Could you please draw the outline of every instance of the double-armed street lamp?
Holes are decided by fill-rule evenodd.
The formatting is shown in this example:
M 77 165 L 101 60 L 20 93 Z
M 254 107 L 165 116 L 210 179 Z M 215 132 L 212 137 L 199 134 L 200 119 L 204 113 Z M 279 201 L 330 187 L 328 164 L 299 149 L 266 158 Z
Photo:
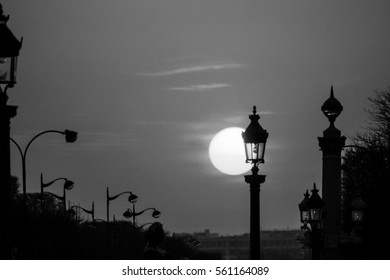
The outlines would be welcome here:
M 315 183 L 312 190 L 311 189 L 312 194 L 310 196 L 307 189 L 302 201 L 299 205 L 300 214 L 301 222 L 303 223 L 302 230 L 306 230 L 310 232 L 311 245 L 312 249 L 312 259 L 319 260 L 321 256 L 321 239 L 322 219 L 323 207 L 324 203 L 322 199 L 319 195 Z M 310 227 L 307 226 L 310 225 Z
M 265 182 L 265 175 L 258 175 L 259 170 L 258 166 L 260 163 L 264 163 L 264 158 L 265 148 L 268 136 L 268 132 L 262 128 L 259 122 L 260 116 L 256 114 L 256 106 L 253 106 L 253 115 L 248 115 L 251 122 L 242 135 L 245 147 L 246 162 L 253 164 L 252 170 L 252 175 L 245 175 L 245 182 L 250 185 L 250 259 L 255 260 L 260 259 L 260 185 Z
M 80 206 L 76 205 L 71 206 L 68 212 L 70 215 L 75 216 L 76 214 L 75 208 L 83 211 L 86 213 L 91 215 L 92 219 L 92 223 L 96 222 L 95 221 L 95 213 L 94 202 L 92 202 L 92 206 L 91 210 L 88 210 Z
M 72 190 L 74 186 L 74 182 L 69 180 L 68 179 L 63 177 L 59 178 L 58 178 L 47 183 L 43 183 L 43 176 L 41 172 L 41 185 L 40 183 L 41 189 L 41 210 L 43 214 L 43 212 L 44 194 L 48 194 L 51 195 L 60 200 L 63 201 L 63 205 L 64 213 L 66 213 L 66 190 Z M 44 192 L 44 188 L 46 188 L 48 187 L 57 181 L 59 181 L 60 180 L 64 180 L 63 191 L 63 196 L 59 196 L 50 192 Z
M 110 196 L 109 193 L 109 189 L 107 186 L 106 195 L 106 208 L 107 214 L 106 218 L 107 232 L 107 256 L 109 260 L 111 251 L 110 247 L 111 247 L 110 233 L 109 214 L 110 216 L 109 209 L 110 201 L 117 199 L 118 197 L 123 195 L 125 194 L 129 194 L 128 200 L 130 203 L 134 203 L 138 200 L 138 196 L 134 194 L 130 191 L 125 191 L 113 196 Z
M 11 192 L 10 179 L 11 175 L 10 152 L 10 124 L 11 118 L 15 117 L 17 113 L 17 106 L 7 105 L 8 98 L 7 93 L 8 88 L 12 88 L 16 83 L 17 60 L 22 44 L 22 39 L 19 41 L 13 34 L 7 25 L 9 17 L 3 14 L 2 6 L 0 3 L 0 219 L 3 225 L 0 230 L 0 259 L 11 259 L 11 239 L 13 234 L 11 226 L 9 211 L 11 204 Z
M 147 208 L 139 212 L 136 212 L 135 209 L 135 203 L 133 203 L 133 210 L 128 209 L 123 213 L 123 217 L 127 218 L 125 219 L 133 218 L 133 227 L 135 227 L 136 226 L 135 219 L 137 216 L 141 215 L 145 212 L 149 210 L 153 210 L 152 215 L 153 218 L 158 218 L 161 216 L 161 212 L 157 210 L 154 208 Z
M 26 207 L 27 203 L 27 199 L 26 172 L 26 158 L 28 150 L 30 146 L 33 142 L 35 140 L 39 137 L 45 134 L 51 133 L 55 133 L 64 135 L 67 143 L 74 143 L 77 139 L 77 132 L 68 130 L 66 129 L 65 131 L 53 130 L 48 130 L 41 132 L 36 135 L 29 141 L 24 150 L 22 150 L 22 149 L 18 143 L 12 138 L 9 139 L 16 145 L 16 146 L 20 154 L 22 161 L 22 179 L 23 193 L 23 197 L 24 207 Z
M 134 203 L 138 200 L 138 196 L 134 194 L 130 191 L 125 191 L 118 194 L 114 196 L 110 196 L 109 193 L 109 189 L 107 186 L 106 196 L 107 214 L 107 224 L 109 221 L 109 202 L 116 199 L 120 196 L 125 194 L 129 194 L 128 200 L 130 203 Z

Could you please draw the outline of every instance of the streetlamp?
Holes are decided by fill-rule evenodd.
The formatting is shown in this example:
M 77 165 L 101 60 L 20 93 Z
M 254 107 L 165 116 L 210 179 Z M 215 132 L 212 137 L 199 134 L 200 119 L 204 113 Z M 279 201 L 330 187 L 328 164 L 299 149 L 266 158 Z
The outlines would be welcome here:
M 360 224 L 363 222 L 365 213 L 365 209 L 367 205 L 363 200 L 360 195 L 357 195 L 354 199 L 350 205 L 351 209 L 352 218 L 352 222 L 356 224 Z
M 88 210 L 82 207 L 77 205 L 71 206 L 69 210 L 68 211 L 69 214 L 73 216 L 76 215 L 76 211 L 73 209 L 79 209 L 85 212 L 86 213 L 91 215 L 92 219 L 92 223 L 96 222 L 94 217 L 95 213 L 94 202 L 92 202 L 92 206 L 91 210 Z
M 139 212 L 135 212 L 135 205 L 133 202 L 133 211 L 132 211 L 129 209 L 126 210 L 123 214 L 123 215 L 126 219 L 133 218 L 133 227 L 135 227 L 135 217 L 141 215 L 146 211 L 149 210 L 153 210 L 152 215 L 153 218 L 158 218 L 161 216 L 161 212 L 157 210 L 154 208 L 147 208 Z
M 308 230 L 310 233 L 312 248 L 312 259 L 319 260 L 320 258 L 321 239 L 322 217 L 323 207 L 324 203 L 322 199 L 319 195 L 315 183 L 311 191 L 312 193 L 310 197 L 308 191 L 304 194 L 304 198 L 299 205 L 300 214 L 301 218 L 301 221 L 304 225 L 300 228 L 303 230 Z M 310 228 L 306 225 L 310 224 Z
M 67 129 L 63 131 L 55 130 L 48 130 L 41 132 L 36 135 L 29 141 L 24 150 L 23 151 L 21 147 L 20 146 L 14 139 L 10 137 L 9 139 L 15 144 L 21 156 L 22 160 L 22 178 L 23 194 L 24 214 L 26 215 L 27 200 L 26 181 L 26 160 L 27 152 L 30 146 L 34 140 L 41 136 L 45 134 L 52 133 L 56 133 L 64 135 L 67 143 L 74 143 L 77 139 L 77 132 L 68 130 Z
M 109 202 L 112 200 L 114 200 L 120 196 L 124 194 L 129 194 L 128 200 L 130 203 L 134 203 L 137 201 L 138 197 L 138 196 L 134 194 L 130 191 L 126 191 L 122 192 L 117 195 L 109 197 L 109 188 L 107 187 L 106 197 L 107 213 L 107 224 L 109 221 Z
M 0 3 L 0 90 L 0 162 L 1 160 L 0 169 L 0 218 L 4 226 L 0 230 L 0 259 L 11 259 L 11 239 L 13 234 L 11 228 L 9 211 L 11 204 L 11 200 L 10 179 L 11 175 L 10 152 L 10 144 L 9 140 L 10 134 L 10 122 L 11 118 L 15 117 L 17 113 L 17 106 L 7 105 L 8 96 L 7 95 L 7 89 L 13 87 L 16 82 L 16 72 L 17 58 L 22 45 L 22 40 L 18 41 L 11 31 L 7 26 L 7 22 L 10 17 L 3 14 L 2 6 Z
M 66 214 L 66 190 L 70 190 L 73 189 L 74 185 L 74 182 L 69 180 L 68 179 L 63 177 L 55 179 L 50 182 L 46 183 L 43 183 L 43 176 L 41 172 L 41 208 L 43 213 L 43 197 L 44 193 L 49 194 L 53 196 L 62 201 L 63 201 L 64 211 Z M 49 192 L 44 192 L 44 188 L 46 188 L 53 184 L 55 182 L 60 180 L 64 180 L 63 191 L 63 196 L 59 196 Z
M 138 197 L 138 196 L 134 194 L 130 191 L 125 191 L 118 194 L 119 195 L 111 196 L 109 194 L 109 188 L 107 187 L 106 195 L 107 215 L 106 219 L 107 223 L 107 256 L 109 260 L 110 258 L 110 249 L 111 245 L 110 234 L 109 215 L 109 202 L 112 200 L 114 200 L 120 196 L 124 194 L 129 194 L 128 201 L 132 203 L 134 203 L 137 201 Z
M 304 230 L 310 229 L 307 227 L 309 220 L 309 211 L 307 206 L 307 202 L 310 196 L 310 195 L 307 189 L 305 195 L 304 193 L 304 198 L 300 204 L 299 205 L 300 215 L 301 223 L 303 223 L 303 227 L 302 225 L 301 228 L 302 230 L 306 229 Z
M 259 170 L 258 166 L 260 163 L 264 163 L 264 156 L 266 143 L 268 136 L 268 132 L 262 128 L 258 121 L 261 117 L 256 114 L 256 106 L 253 106 L 253 115 L 248 115 L 251 122 L 247 128 L 242 134 L 243 141 L 245 146 L 246 162 L 253 164 L 252 170 L 252 175 L 245 175 L 245 182 L 250 185 L 250 257 L 252 260 L 256 259 L 260 259 L 260 184 L 265 183 L 265 175 L 258 175 Z

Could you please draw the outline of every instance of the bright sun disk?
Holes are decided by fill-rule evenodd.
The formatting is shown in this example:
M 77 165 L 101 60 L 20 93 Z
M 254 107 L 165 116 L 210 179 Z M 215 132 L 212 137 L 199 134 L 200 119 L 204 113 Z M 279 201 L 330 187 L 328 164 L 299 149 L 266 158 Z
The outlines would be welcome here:
M 229 127 L 218 132 L 213 138 L 210 143 L 209 148 L 209 155 L 211 162 L 216 169 L 223 173 L 230 175 L 239 175 L 245 173 L 251 169 L 251 165 L 245 162 L 246 160 L 243 141 L 241 134 L 245 129 L 238 127 Z

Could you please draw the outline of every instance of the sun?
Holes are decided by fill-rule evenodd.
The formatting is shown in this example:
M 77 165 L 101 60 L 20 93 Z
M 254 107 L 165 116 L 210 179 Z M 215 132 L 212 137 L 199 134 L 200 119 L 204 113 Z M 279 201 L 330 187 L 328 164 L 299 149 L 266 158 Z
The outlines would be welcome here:
M 245 154 L 243 140 L 241 134 L 245 129 L 238 127 L 229 127 L 218 132 L 213 138 L 210 143 L 209 148 L 209 154 L 210 160 L 214 167 L 221 172 L 230 175 L 239 175 L 245 173 L 251 169 L 251 165 L 245 162 L 246 159 Z

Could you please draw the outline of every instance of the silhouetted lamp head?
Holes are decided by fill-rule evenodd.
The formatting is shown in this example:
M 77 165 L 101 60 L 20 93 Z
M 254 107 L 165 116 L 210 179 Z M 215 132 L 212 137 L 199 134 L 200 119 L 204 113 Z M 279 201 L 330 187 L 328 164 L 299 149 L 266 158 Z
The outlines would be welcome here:
M 309 199 L 308 199 L 306 204 L 308 209 L 309 215 L 309 222 L 313 227 L 313 225 L 319 228 L 321 227 L 322 214 L 323 206 L 324 203 L 322 199 L 319 195 L 318 193 L 318 189 L 316 187 L 316 183 L 315 185 L 314 183 L 312 191 L 311 189 L 312 194 Z
M 307 189 L 305 195 L 304 193 L 304 198 L 300 204 L 299 205 L 300 214 L 301 222 L 306 225 L 309 221 L 309 211 L 307 206 L 307 202 L 309 198 L 310 195 Z
M 324 103 L 321 108 L 322 111 L 325 116 L 327 117 L 331 124 L 332 125 L 343 109 L 343 107 L 339 101 L 334 97 L 333 88 L 333 86 L 331 86 L 331 91 L 330 96 Z
M 138 196 L 132 193 L 129 195 L 128 201 L 131 203 L 133 203 L 137 202 L 138 198 Z
M 159 218 L 161 216 L 161 212 L 155 209 L 154 208 L 152 215 L 153 218 Z
M 72 143 L 76 141 L 77 139 L 77 137 L 78 133 L 74 131 L 66 130 L 64 131 L 66 142 L 68 143 Z
M 365 212 L 366 204 L 362 199 L 360 196 L 357 196 L 352 202 L 350 205 L 352 213 L 352 221 L 355 223 L 359 223 L 363 222 Z
M 129 209 L 127 209 L 123 214 L 124 218 L 126 218 L 127 219 L 132 217 L 133 215 L 132 211 Z
M 260 118 L 260 116 L 256 114 L 256 105 L 253 108 L 253 114 L 248 116 L 251 122 L 244 132 L 242 132 L 242 136 L 244 143 L 245 147 L 246 161 L 255 164 L 260 163 L 264 163 L 264 159 L 265 147 L 268 136 L 268 132 L 262 128 L 258 121 Z
M 19 42 L 7 26 L 7 22 L 10 17 L 3 14 L 2 6 L 0 3 L 0 65 L 0 84 L 4 84 L 8 86 L 8 87 L 12 87 L 16 82 L 17 58 L 22 45 L 22 38 Z
M 66 190 L 70 190 L 73 189 L 74 185 L 74 182 L 66 179 L 65 178 L 64 187 Z

